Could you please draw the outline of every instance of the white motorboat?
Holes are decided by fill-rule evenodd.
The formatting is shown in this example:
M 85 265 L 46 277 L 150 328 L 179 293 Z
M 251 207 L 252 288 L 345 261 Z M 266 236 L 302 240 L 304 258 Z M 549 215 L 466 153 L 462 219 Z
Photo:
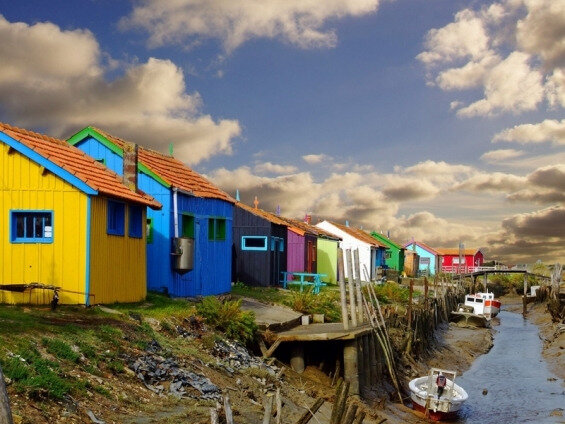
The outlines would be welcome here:
M 488 319 L 495 317 L 500 311 L 501 306 L 501 302 L 494 297 L 494 293 L 486 292 L 479 292 L 475 294 L 469 294 L 465 296 L 465 305 L 473 307 L 474 313 L 477 315 L 484 315 Z
M 441 421 L 455 419 L 461 407 L 468 397 L 467 392 L 461 387 L 455 384 L 456 372 L 436 368 L 432 368 L 427 376 L 417 378 L 410 381 L 409 386 L 413 408 L 425 414 L 431 419 L 435 421 Z M 440 375 L 445 377 L 445 386 L 443 390 L 438 390 L 441 383 L 437 380 Z

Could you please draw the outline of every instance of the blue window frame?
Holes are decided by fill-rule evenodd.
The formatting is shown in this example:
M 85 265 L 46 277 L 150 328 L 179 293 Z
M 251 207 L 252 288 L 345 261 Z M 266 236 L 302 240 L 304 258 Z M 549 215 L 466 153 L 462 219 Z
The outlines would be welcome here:
M 267 236 L 243 236 L 241 242 L 241 250 L 258 251 L 267 251 L 268 244 L 267 243 Z
M 143 208 L 138 205 L 129 205 L 129 228 L 128 233 L 130 237 L 135 238 L 141 238 L 143 234 L 142 232 L 143 228 L 142 227 Z
M 113 235 L 124 236 L 125 208 L 125 204 L 109 200 L 108 201 L 107 226 L 107 234 Z
M 13 243 L 53 243 L 53 211 L 39 210 L 10 210 L 11 232 L 10 241 Z

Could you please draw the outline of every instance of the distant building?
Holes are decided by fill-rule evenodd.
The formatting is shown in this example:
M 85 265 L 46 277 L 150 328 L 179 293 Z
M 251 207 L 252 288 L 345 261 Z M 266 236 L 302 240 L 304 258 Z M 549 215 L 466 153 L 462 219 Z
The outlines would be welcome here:
M 371 236 L 386 246 L 385 259 L 386 266 L 391 269 L 401 272 L 404 271 L 404 253 L 405 249 L 382 234 L 372 231 Z
M 462 273 L 468 273 L 476 271 L 479 267 L 483 266 L 484 260 L 484 256 L 480 249 L 440 248 L 436 249 L 440 256 L 441 272 L 448 273 L 453 273 L 457 274 Z
M 386 246 L 378 241 L 369 234 L 360 229 L 328 221 L 323 221 L 316 224 L 316 226 L 341 238 L 340 246 L 344 252 L 348 249 L 358 249 L 359 253 L 360 271 L 362 280 L 375 280 L 377 277 L 377 269 L 385 265 L 385 256 Z M 344 275 L 348 279 L 347 265 L 345 265 Z M 347 264 L 345 256 L 344 257 L 344 264 Z
M 422 242 L 414 241 L 406 243 L 403 247 L 408 251 L 413 251 L 418 255 L 419 259 L 418 273 L 421 275 L 435 275 L 439 268 L 439 253 L 433 248 L 429 246 Z
M 150 196 L 139 191 L 130 184 L 132 175 L 126 174 L 126 182 L 114 172 L 81 151 L 60 140 L 0 123 L 0 303 L 23 303 L 48 304 L 54 296 L 54 288 L 58 288 L 59 302 L 67 304 L 89 304 L 140 301 L 146 297 L 146 270 L 145 228 L 146 208 L 159 209 L 162 205 Z

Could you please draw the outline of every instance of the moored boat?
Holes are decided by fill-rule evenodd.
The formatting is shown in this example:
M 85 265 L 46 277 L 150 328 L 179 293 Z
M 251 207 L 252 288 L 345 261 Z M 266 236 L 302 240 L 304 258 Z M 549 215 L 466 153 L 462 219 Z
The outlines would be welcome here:
M 475 294 L 469 294 L 465 296 L 465 305 L 472 306 L 475 314 L 480 315 L 484 315 L 488 319 L 495 317 L 500 311 L 501 306 L 501 302 L 494 297 L 494 293 L 486 292 L 478 292 Z
M 432 368 L 428 375 L 411 380 L 409 384 L 413 409 L 423 412 L 431 419 L 435 421 L 443 421 L 456 419 L 459 411 L 461 407 L 468 397 L 467 392 L 461 387 L 454 383 L 457 373 L 453 371 Z
M 456 310 L 450 313 L 450 321 L 455 323 L 460 326 L 479 327 L 490 327 L 490 320 L 484 315 L 475 314 L 473 306 L 466 305 L 459 303 Z

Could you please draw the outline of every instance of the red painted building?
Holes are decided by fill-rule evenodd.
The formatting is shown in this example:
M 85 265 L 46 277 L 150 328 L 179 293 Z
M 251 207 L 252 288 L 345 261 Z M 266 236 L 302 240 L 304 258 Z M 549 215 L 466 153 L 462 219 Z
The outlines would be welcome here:
M 479 250 L 473 249 L 461 249 L 456 248 L 446 249 L 438 248 L 437 250 L 440 256 L 440 266 L 441 272 L 448 273 L 464 273 L 473 272 L 483 265 L 484 260 L 484 256 L 480 249 Z

